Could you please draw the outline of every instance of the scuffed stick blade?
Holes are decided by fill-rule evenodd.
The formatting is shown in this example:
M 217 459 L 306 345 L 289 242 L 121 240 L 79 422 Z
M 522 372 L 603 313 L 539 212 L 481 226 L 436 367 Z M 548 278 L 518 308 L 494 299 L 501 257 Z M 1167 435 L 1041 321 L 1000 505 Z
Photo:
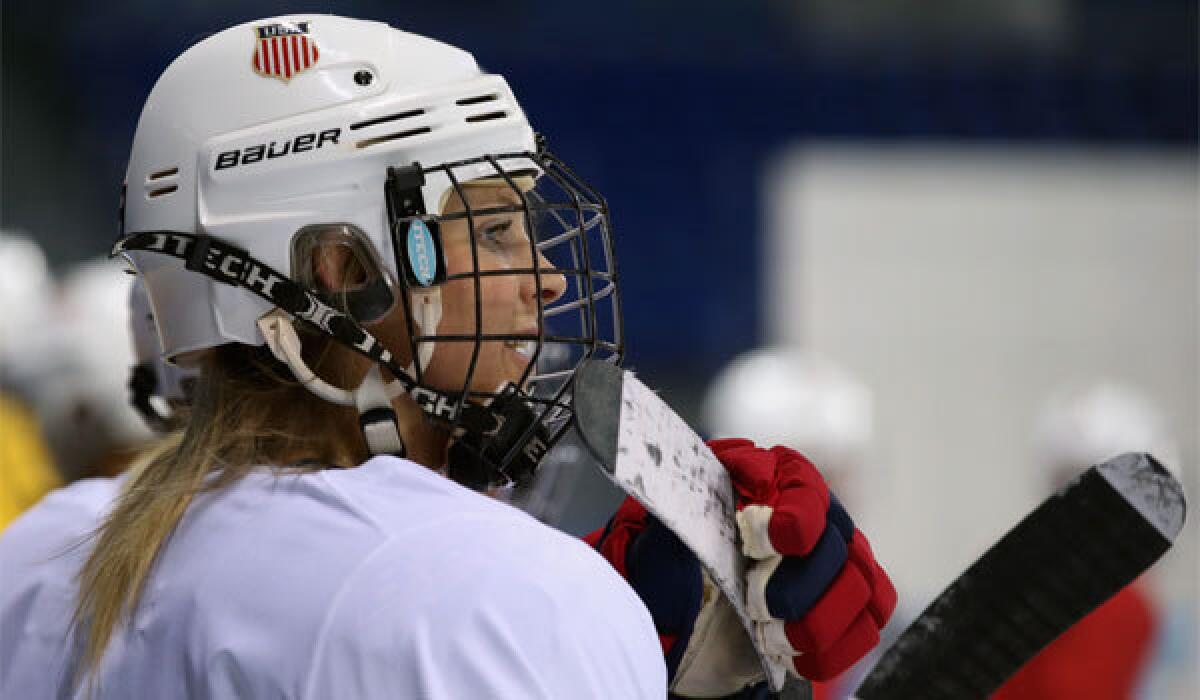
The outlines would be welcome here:
M 1129 453 L 1091 468 L 1044 502 L 1003 537 L 950 586 L 921 614 L 879 661 L 856 693 L 859 700 L 948 699 L 986 698 L 1049 643 L 1140 575 L 1169 549 L 1184 522 L 1186 506 L 1182 487 L 1151 455 Z
M 697 434 L 665 402 L 630 373 L 603 361 L 583 362 L 575 374 L 573 403 L 578 433 L 614 483 L 645 506 L 694 553 L 735 610 L 747 634 L 747 648 L 753 648 L 753 623 L 745 609 L 745 562 L 738 545 L 733 486 L 727 472 Z M 772 688 L 784 697 L 809 697 L 809 684 L 785 673 L 790 660 L 759 654 Z

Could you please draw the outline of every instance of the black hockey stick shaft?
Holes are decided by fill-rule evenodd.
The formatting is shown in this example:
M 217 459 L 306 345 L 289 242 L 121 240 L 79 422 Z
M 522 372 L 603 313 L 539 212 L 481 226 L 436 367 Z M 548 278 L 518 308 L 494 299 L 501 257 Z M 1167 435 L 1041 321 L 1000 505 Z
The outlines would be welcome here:
M 1179 483 L 1149 454 L 1126 454 L 1091 468 L 1039 506 L 992 547 L 933 602 L 882 657 L 857 691 L 859 700 L 882 700 L 923 698 L 957 700 L 988 697 L 1045 646 L 1148 569 L 1172 544 L 1185 518 L 1185 499 Z

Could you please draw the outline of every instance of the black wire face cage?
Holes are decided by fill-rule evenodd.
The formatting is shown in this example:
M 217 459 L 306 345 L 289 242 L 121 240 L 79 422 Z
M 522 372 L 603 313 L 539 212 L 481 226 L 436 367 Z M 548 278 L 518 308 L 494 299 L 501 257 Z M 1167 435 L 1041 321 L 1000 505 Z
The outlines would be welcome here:
M 389 168 L 386 190 L 391 233 L 410 342 L 410 357 L 418 359 L 431 343 L 434 357 L 428 369 L 413 362 L 416 385 L 457 400 L 451 423 L 455 435 L 448 466 L 451 477 L 475 489 L 529 481 L 539 461 L 573 424 L 572 389 L 575 370 L 585 358 L 620 363 L 623 357 L 622 321 L 609 214 L 603 198 L 551 153 L 541 151 L 487 156 L 428 167 Z M 418 328 L 412 293 L 441 285 L 444 310 L 436 331 Z M 466 357 L 470 356 L 459 386 L 433 385 L 433 374 L 442 356 Z M 450 182 L 442 202 L 423 202 L 420 186 L 433 177 Z M 522 367 L 496 381 L 496 367 Z M 465 298 L 475 309 L 450 308 Z M 463 410 L 472 404 L 486 406 L 488 411 Z M 506 354 L 497 365 L 496 353 Z

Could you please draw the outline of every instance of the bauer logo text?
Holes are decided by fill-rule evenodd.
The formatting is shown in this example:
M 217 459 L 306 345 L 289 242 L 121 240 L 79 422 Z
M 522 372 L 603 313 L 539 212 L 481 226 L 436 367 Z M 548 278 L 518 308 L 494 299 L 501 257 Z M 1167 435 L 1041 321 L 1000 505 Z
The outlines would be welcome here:
M 337 145 L 341 132 L 340 127 L 317 132 L 309 132 L 281 142 L 274 141 L 252 145 L 239 149 L 219 152 L 213 170 L 222 170 L 281 158 L 291 155 L 317 150 L 329 145 Z

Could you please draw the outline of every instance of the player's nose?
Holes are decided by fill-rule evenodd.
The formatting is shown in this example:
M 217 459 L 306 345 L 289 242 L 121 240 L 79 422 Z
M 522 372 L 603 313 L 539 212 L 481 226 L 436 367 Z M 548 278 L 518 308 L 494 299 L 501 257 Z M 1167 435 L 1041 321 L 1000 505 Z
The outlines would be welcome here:
M 543 305 L 549 305 L 562 297 L 566 290 L 566 278 L 545 256 L 542 252 L 538 250 L 536 275 L 540 280 L 540 300 Z M 531 283 L 533 291 L 532 296 L 537 297 L 538 293 L 538 282 L 531 277 Z

